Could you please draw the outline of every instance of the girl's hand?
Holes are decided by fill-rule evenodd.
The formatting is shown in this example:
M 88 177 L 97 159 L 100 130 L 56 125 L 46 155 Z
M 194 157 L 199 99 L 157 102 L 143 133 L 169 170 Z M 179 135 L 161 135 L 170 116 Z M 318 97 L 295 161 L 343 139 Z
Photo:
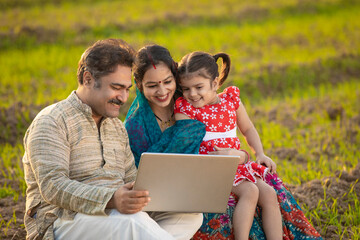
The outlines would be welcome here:
M 231 155 L 240 156 L 240 164 L 244 164 L 247 160 L 248 157 L 246 153 L 242 151 L 236 150 L 238 149 L 226 148 L 222 148 L 215 146 L 214 147 L 216 151 L 210 152 L 207 153 L 210 155 Z
M 276 163 L 270 158 L 264 154 L 261 154 L 257 156 L 256 161 L 259 164 L 264 165 L 269 168 L 271 174 L 272 173 L 276 173 Z

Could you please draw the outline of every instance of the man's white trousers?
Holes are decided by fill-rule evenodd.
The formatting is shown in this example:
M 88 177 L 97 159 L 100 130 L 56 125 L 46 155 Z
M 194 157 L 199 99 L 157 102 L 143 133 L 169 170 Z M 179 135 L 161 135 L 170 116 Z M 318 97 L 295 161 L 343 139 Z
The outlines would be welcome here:
M 55 239 L 77 240 L 84 239 L 89 240 L 116 239 L 153 240 L 168 239 L 189 240 L 201 225 L 203 218 L 202 214 L 194 213 L 183 213 L 153 212 L 149 213 L 143 212 L 139 212 L 135 214 L 122 214 L 113 209 L 108 216 L 96 216 L 77 213 L 73 220 L 69 220 L 57 219 L 54 223 L 54 231 Z

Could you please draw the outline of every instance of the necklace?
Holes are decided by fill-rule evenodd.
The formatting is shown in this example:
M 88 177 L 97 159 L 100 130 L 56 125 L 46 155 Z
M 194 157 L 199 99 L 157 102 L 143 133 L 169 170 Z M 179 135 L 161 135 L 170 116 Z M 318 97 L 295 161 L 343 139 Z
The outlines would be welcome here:
M 174 112 L 171 116 L 169 120 L 165 121 L 164 121 L 154 113 L 155 117 L 160 121 L 160 126 L 162 130 L 164 127 L 167 128 L 171 126 L 172 126 L 175 121 L 174 116 Z

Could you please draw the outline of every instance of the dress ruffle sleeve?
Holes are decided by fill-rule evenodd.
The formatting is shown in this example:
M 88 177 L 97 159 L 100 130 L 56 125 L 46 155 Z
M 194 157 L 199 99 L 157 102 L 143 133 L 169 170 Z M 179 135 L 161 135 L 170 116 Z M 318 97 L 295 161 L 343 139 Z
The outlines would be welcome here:
M 238 109 L 241 100 L 240 99 L 240 91 L 238 87 L 234 86 L 231 86 L 224 89 L 223 93 L 225 97 L 226 98 L 235 104 L 235 109 Z
M 174 114 L 179 113 L 187 115 L 189 118 L 194 119 L 195 119 L 196 112 L 196 108 L 195 108 L 188 102 L 183 97 L 179 97 L 176 101 L 175 105 Z

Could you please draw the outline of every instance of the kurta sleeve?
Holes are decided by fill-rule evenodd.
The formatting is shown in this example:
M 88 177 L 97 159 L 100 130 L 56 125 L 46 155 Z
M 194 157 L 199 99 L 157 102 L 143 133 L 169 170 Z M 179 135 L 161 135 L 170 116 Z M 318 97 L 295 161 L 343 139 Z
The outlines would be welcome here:
M 39 187 L 40 192 L 43 198 L 47 203 L 58 206 L 62 208 L 91 215 L 100 214 L 104 215 L 106 206 L 116 189 L 86 184 L 69 178 L 70 152 L 70 148 L 67 136 L 66 131 L 58 125 L 56 121 L 49 116 L 44 116 L 33 122 L 25 143 L 30 164 L 35 176 L 36 181 Z

